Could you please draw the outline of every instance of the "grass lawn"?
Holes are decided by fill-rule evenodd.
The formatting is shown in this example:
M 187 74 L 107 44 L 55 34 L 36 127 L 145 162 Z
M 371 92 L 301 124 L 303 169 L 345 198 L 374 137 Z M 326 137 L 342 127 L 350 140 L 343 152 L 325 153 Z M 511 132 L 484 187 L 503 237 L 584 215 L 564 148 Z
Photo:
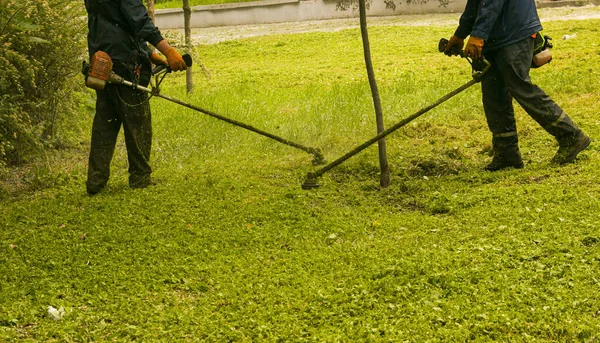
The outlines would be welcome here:
M 481 170 L 490 159 L 490 138 L 476 85 L 387 138 L 393 184 L 384 190 L 378 187 L 377 147 L 372 147 L 322 177 L 321 188 L 304 192 L 299 186 L 312 165 L 308 154 L 171 103 L 153 98 L 154 141 L 152 161 L 156 185 L 144 190 L 130 190 L 127 185 L 127 162 L 122 137 L 114 159 L 111 180 L 106 190 L 91 198 L 84 193 L 88 136 L 67 162 L 38 167 L 29 182 L 40 190 L 11 195 L 4 191 L 0 205 L 0 342 L 140 341 L 149 342 L 597 342 L 600 338 L 600 188 L 598 184 L 600 121 L 600 43 L 597 38 L 600 19 L 545 22 L 545 33 L 555 37 L 552 63 L 532 72 L 532 79 L 550 94 L 595 141 L 574 164 L 558 168 L 548 164 L 557 147 L 553 139 L 518 107 L 517 115 L 525 169 L 489 173 Z M 195 91 L 186 96 L 184 74 L 169 75 L 161 92 L 304 144 L 321 148 L 330 161 L 374 135 L 375 123 L 358 28 L 349 30 L 266 36 L 198 46 L 194 55 L 210 73 L 210 78 L 195 67 Z M 373 26 L 370 30 L 372 53 L 388 127 L 471 79 L 466 61 L 436 53 L 438 39 L 452 34 L 454 26 Z M 53 320 L 47 313 L 48 306 L 66 309 L 63 319 Z M 563 35 L 575 33 L 577 39 L 559 40 Z

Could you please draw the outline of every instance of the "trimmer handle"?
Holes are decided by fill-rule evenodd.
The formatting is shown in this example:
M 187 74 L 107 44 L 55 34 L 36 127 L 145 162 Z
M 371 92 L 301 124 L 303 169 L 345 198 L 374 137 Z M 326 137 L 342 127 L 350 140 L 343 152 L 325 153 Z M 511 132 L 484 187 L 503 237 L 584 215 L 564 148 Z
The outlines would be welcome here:
M 441 38 L 438 44 L 438 51 L 443 53 L 445 50 L 449 42 L 449 40 L 444 38 Z M 458 47 L 453 47 L 451 51 L 461 56 L 461 57 L 465 57 L 464 55 L 464 51 L 457 48 Z
M 167 64 L 163 64 L 156 67 L 152 70 L 152 74 L 155 75 L 166 69 L 167 74 L 168 73 L 172 72 L 170 68 Z M 191 67 L 193 63 L 192 58 L 189 54 L 185 54 L 181 56 L 188 67 Z
M 471 58 L 465 55 L 464 51 L 457 48 L 456 46 L 451 49 L 452 52 L 457 54 L 461 57 L 466 59 L 472 67 L 473 71 L 472 75 L 474 78 L 479 77 L 489 69 L 490 63 L 483 57 L 474 60 Z M 444 52 L 449 42 L 450 41 L 444 38 L 441 38 L 438 44 L 438 52 Z

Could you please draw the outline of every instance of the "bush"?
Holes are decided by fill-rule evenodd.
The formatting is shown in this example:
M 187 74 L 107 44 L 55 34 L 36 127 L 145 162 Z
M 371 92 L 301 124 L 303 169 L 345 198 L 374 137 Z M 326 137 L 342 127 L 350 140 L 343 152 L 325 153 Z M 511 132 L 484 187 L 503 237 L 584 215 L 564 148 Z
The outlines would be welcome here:
M 21 163 L 48 147 L 64 144 L 64 137 L 69 136 L 68 132 L 77 126 L 78 111 L 77 98 L 83 87 L 82 79 L 78 74 L 85 47 L 86 27 L 85 10 L 82 2 L 63 0 L 4 0 L 0 10 L 0 41 L 2 45 L 0 52 L 0 168 L 4 165 Z

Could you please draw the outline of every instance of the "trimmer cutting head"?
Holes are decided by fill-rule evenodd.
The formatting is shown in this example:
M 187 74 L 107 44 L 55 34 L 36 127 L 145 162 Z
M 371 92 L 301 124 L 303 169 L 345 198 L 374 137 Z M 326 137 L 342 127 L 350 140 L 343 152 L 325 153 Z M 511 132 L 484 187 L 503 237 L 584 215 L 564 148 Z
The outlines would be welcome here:
M 309 190 L 312 189 L 317 188 L 320 186 L 317 181 L 317 177 L 315 173 L 313 172 L 309 172 L 306 178 L 301 187 L 305 190 Z

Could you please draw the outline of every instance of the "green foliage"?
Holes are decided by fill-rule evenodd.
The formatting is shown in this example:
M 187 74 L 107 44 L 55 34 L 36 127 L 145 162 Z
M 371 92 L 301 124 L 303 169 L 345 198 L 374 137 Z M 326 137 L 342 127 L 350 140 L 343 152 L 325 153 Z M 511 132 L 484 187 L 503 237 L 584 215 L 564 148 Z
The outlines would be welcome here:
M 45 147 L 65 143 L 65 138 L 80 119 L 78 105 L 74 99 L 81 88 L 81 79 L 76 77 L 82 56 L 86 29 L 81 3 L 64 0 L 27 0 L 23 1 L 5 0 L 0 8 L 0 41 L 2 45 L 0 52 L 0 166 L 9 163 L 19 163 L 29 158 Z

